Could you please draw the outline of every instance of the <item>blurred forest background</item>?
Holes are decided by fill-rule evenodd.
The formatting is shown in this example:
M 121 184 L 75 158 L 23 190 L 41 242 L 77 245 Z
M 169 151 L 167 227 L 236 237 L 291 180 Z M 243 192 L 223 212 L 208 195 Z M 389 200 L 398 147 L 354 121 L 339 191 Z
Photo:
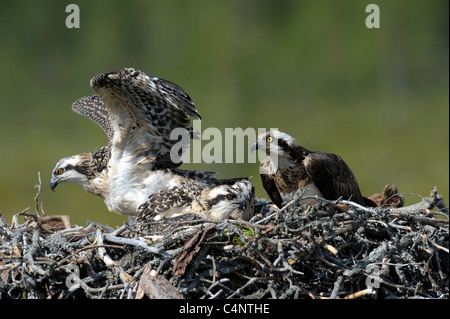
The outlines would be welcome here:
M 425 195 L 436 185 L 449 204 L 449 47 L 448 0 L 343 0 L 305 0 L 263 1 L 259 0 L 195 1 L 119 1 L 115 0 L 29 1 L 0 1 L 0 212 L 8 218 L 27 207 L 33 208 L 39 171 L 43 182 L 41 199 L 46 214 L 71 214 L 73 222 L 85 226 L 86 219 L 114 226 L 121 225 L 127 218 L 107 211 L 102 199 L 83 192 L 78 185 L 61 184 L 53 194 L 48 186 L 52 169 L 59 159 L 66 156 L 91 151 L 106 144 L 106 136 L 97 125 L 72 111 L 71 104 L 80 97 L 94 94 L 88 83 L 95 74 L 132 67 L 169 80 L 179 85 L 191 96 L 203 118 L 202 128 L 217 127 L 223 132 L 226 127 L 277 128 L 293 136 L 306 148 L 340 154 L 353 170 L 365 196 L 381 191 L 385 184 L 396 184 L 401 192 Z M 259 197 L 267 197 L 261 186 L 257 164 L 185 164 L 183 168 L 218 171 L 220 177 L 253 176 Z M 366 29 L 366 5 L 374 2 L 380 7 L 381 29 Z M 81 16 L 79 29 L 66 29 L 66 5 L 77 3 Z M 407 204 L 421 199 L 408 195 Z

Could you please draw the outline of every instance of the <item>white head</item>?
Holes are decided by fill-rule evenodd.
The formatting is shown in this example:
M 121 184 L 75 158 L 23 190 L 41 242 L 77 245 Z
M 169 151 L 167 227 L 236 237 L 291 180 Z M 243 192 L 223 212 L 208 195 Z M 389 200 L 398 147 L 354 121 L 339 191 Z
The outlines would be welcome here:
M 231 214 L 237 209 L 244 211 L 246 208 L 246 202 L 241 193 L 237 190 L 231 186 L 227 185 L 221 185 L 213 188 L 208 191 L 205 199 L 205 203 L 209 211 L 209 217 L 213 220 L 224 220 L 230 217 Z
M 68 182 L 75 183 L 79 185 L 84 189 L 89 182 L 88 178 L 90 169 L 90 154 L 84 153 L 82 154 L 76 155 L 63 158 L 56 164 L 54 169 L 52 173 L 50 184 L 50 188 L 54 191 L 57 185 L 63 182 Z
M 291 165 L 291 154 L 293 150 L 296 150 L 297 146 L 294 138 L 287 134 L 276 130 L 271 130 L 260 134 L 257 139 L 254 143 L 251 148 L 252 151 L 257 150 L 261 150 L 265 152 L 268 157 L 268 162 L 269 166 L 265 170 L 261 170 L 261 165 L 260 168 L 260 174 L 272 174 L 276 172 L 279 168 Z
M 261 150 L 265 152 L 267 156 L 268 156 L 272 159 L 279 156 L 283 156 L 285 152 L 285 147 L 292 147 L 296 145 L 296 142 L 294 138 L 287 134 L 276 130 L 272 130 L 265 132 L 261 133 L 251 148 L 252 151 L 257 150 Z

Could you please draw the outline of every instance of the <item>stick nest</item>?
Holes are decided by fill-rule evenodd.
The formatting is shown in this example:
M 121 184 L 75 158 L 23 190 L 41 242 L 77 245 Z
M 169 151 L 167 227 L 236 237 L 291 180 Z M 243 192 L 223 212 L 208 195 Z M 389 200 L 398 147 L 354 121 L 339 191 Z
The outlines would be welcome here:
M 255 206 L 257 213 L 250 221 L 231 220 L 216 222 L 185 218 L 155 222 L 154 232 L 143 234 L 126 224 L 116 229 L 88 221 L 86 227 L 72 227 L 69 216 L 40 216 L 37 187 L 36 214 L 21 212 L 25 216 L 23 224 L 19 224 L 17 214 L 9 225 L 5 218 L 0 219 L 0 298 L 103 298 L 107 299 L 126 298 L 253 298 L 257 299 L 278 298 L 449 298 L 449 251 L 448 210 L 436 188 L 418 204 L 394 209 L 366 208 L 350 201 L 329 201 L 321 198 L 314 206 L 300 206 L 297 198 L 280 210 L 260 199 Z

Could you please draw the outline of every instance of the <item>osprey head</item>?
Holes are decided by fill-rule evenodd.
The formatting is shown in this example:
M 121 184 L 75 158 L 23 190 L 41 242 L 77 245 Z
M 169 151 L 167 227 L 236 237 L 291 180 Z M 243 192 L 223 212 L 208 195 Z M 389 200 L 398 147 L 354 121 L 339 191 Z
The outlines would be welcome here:
M 271 131 L 264 132 L 259 135 L 257 139 L 251 147 L 251 151 L 257 150 L 261 150 L 265 152 L 267 156 L 273 159 L 284 155 L 286 148 L 291 147 L 295 145 L 295 139 L 287 134 L 276 130 L 269 130 Z
M 213 188 L 209 190 L 206 196 L 205 202 L 209 210 L 209 214 L 211 219 L 216 220 L 224 220 L 230 217 L 233 212 L 237 209 L 244 211 L 246 208 L 246 201 L 238 190 L 229 185 L 221 185 Z
M 245 201 L 246 207 L 244 210 L 238 208 L 233 211 L 231 218 L 236 219 L 242 219 L 247 221 L 254 216 L 254 212 L 255 192 L 255 188 L 253 184 L 247 180 L 240 180 L 231 186 L 238 191 Z
M 56 165 L 52 173 L 50 184 L 50 188 L 54 191 L 57 185 L 63 182 L 71 182 L 80 185 L 84 190 L 84 186 L 88 183 L 88 176 L 87 172 L 89 168 L 90 158 L 89 154 L 80 154 L 77 155 L 66 157 L 60 160 Z
M 246 202 L 250 202 L 254 198 L 255 194 L 255 189 L 253 184 L 247 180 L 243 180 L 236 182 L 232 187 L 238 191 L 244 198 Z

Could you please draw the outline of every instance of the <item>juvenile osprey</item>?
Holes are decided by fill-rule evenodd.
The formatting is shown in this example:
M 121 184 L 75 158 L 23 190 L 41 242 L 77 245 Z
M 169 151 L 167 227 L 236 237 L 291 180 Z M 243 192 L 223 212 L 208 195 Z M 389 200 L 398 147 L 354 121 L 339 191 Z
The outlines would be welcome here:
M 340 198 L 349 199 L 359 204 L 369 206 L 375 206 L 373 202 L 362 196 L 357 182 L 351 170 L 340 156 L 332 154 L 309 150 L 296 144 L 294 138 L 276 129 L 260 134 L 251 149 L 265 151 L 268 158 L 260 163 L 260 174 L 264 188 L 273 202 L 280 208 L 293 199 L 295 194 L 303 192 L 303 196 L 312 196 L 316 195 L 323 198 L 332 200 Z M 313 204 L 316 200 L 304 200 L 299 202 Z
M 233 212 L 246 210 L 246 203 L 244 198 L 240 192 L 230 185 L 209 186 L 203 183 L 199 183 L 188 181 L 183 181 L 179 185 L 166 190 L 162 190 L 149 196 L 148 200 L 139 207 L 139 214 L 135 221 L 134 226 L 140 231 L 145 231 L 148 227 L 149 222 L 166 218 L 171 218 L 186 214 L 195 214 L 206 220 L 222 221 L 230 217 Z
M 94 121 L 104 130 L 108 138 L 108 145 L 93 152 L 66 157 L 58 161 L 53 171 L 50 186 L 53 191 L 58 184 L 65 182 L 77 183 L 87 192 L 103 197 L 109 211 L 134 216 L 138 214 L 138 207 L 145 202 L 150 194 L 179 185 L 184 180 L 200 181 L 213 184 L 232 183 L 236 180 L 218 180 L 208 172 L 185 171 L 176 168 L 182 163 L 178 161 L 187 144 L 171 154 L 172 147 L 181 140 L 172 140 L 170 134 L 176 128 L 188 133 L 187 141 L 192 137 L 193 132 L 190 122 L 190 117 L 201 119 L 191 99 L 180 87 L 173 83 L 131 68 L 126 68 L 120 71 L 101 74 L 94 77 L 89 83 L 97 94 L 79 99 L 71 106 L 74 111 Z
M 398 189 L 395 185 L 391 185 L 387 184 L 384 188 L 382 192 L 371 195 L 369 198 L 371 200 L 375 203 L 377 207 L 384 208 L 398 208 L 404 206 L 404 199 L 403 195 L 398 193 Z

